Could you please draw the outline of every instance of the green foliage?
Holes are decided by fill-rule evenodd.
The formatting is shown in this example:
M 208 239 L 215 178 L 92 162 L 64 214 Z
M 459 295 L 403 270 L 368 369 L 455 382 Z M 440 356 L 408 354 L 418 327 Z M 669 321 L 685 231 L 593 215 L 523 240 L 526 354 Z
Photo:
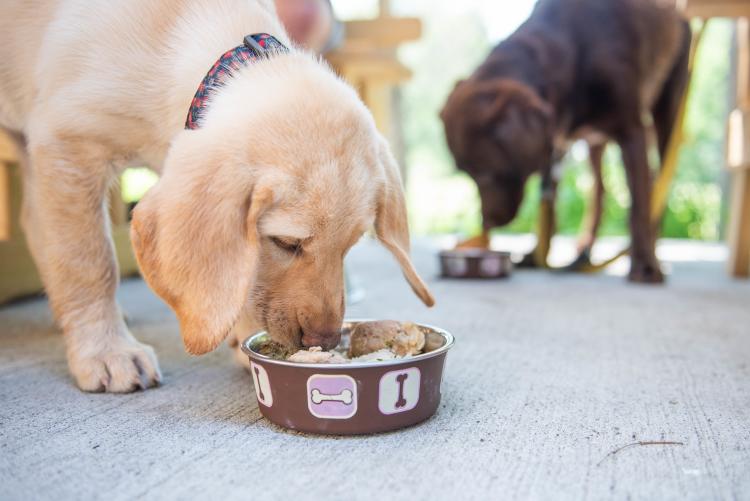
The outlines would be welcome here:
M 146 168 L 129 168 L 124 171 L 121 181 L 121 191 L 124 202 L 136 202 L 142 198 L 145 194 L 158 180 L 158 175 L 151 170 Z
M 444 140 L 444 135 L 438 114 L 448 94 L 457 80 L 466 77 L 486 56 L 491 47 L 484 30 L 484 24 L 477 14 L 463 13 L 446 15 L 442 9 L 437 7 L 411 13 L 423 16 L 425 32 L 422 40 L 401 51 L 402 60 L 414 70 L 414 78 L 404 87 L 403 112 L 410 212 L 415 233 L 475 233 L 481 227 L 480 206 L 475 186 L 469 178 L 455 169 Z M 686 124 L 686 139 L 681 152 L 679 166 L 663 224 L 663 235 L 667 237 L 712 240 L 719 239 L 723 196 L 721 186 L 724 150 L 725 124 L 729 105 L 732 26 L 730 21 L 714 20 L 707 28 L 699 53 Z M 593 182 L 588 165 L 585 147 L 576 144 L 566 159 L 557 201 L 558 228 L 561 233 L 576 234 L 584 217 Z M 627 235 L 627 222 L 630 199 L 618 149 L 612 145 L 605 154 L 604 178 L 607 190 L 601 235 Z M 526 197 L 516 220 L 501 232 L 533 232 L 536 223 L 539 200 L 539 179 L 531 179 L 526 188 Z M 452 36 L 456 26 L 461 26 L 461 37 Z

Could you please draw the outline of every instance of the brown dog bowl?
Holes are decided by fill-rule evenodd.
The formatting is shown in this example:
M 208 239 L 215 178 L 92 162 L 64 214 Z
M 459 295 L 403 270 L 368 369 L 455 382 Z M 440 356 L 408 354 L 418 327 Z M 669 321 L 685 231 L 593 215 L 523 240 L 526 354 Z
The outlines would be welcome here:
M 459 249 L 448 251 L 444 251 L 439 254 L 441 269 L 441 275 L 446 278 L 487 279 L 503 278 L 509 276 L 513 268 L 510 253 L 481 249 Z
M 421 422 L 434 414 L 440 402 L 443 370 L 447 352 L 455 342 L 453 336 L 445 330 L 420 324 L 419 328 L 425 333 L 427 352 L 412 357 L 376 362 L 357 362 L 342 364 L 306 364 L 274 359 L 258 353 L 259 347 L 269 340 L 268 333 L 262 332 L 248 338 L 241 346 L 250 359 L 251 371 L 259 407 L 263 416 L 281 427 L 312 433 L 350 435 L 391 431 Z M 342 337 L 343 343 L 348 342 L 348 334 L 359 321 L 344 322 Z

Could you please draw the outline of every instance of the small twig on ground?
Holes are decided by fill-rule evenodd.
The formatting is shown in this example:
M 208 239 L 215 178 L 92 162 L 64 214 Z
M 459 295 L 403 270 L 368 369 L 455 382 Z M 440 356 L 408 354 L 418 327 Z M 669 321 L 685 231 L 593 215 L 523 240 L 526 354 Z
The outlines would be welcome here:
M 613 456 L 626 449 L 638 446 L 642 446 L 663 445 L 667 446 L 670 445 L 677 445 L 682 446 L 686 445 L 682 442 L 674 441 L 640 441 L 632 443 L 620 447 L 608 453 L 597 465 L 597 467 L 601 465 L 606 459 Z

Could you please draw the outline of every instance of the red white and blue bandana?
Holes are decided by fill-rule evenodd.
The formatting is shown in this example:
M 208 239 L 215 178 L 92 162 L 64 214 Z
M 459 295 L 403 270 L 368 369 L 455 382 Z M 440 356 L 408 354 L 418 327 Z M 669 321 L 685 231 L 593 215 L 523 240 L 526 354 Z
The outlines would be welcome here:
M 242 45 L 230 50 L 223 54 L 210 70 L 201 83 L 194 97 L 189 110 L 185 126 L 186 129 L 198 129 L 204 111 L 207 105 L 210 94 L 225 83 L 235 72 L 247 64 L 264 58 L 268 58 L 275 54 L 288 52 L 289 49 L 274 37 L 268 34 L 263 33 L 246 36 Z

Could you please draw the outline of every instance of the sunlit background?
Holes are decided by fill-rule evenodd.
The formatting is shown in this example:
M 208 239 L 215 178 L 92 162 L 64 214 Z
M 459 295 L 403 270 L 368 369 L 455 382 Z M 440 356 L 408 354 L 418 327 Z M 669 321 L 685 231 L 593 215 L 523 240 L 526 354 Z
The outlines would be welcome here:
M 425 25 L 422 39 L 401 49 L 399 56 L 415 75 L 402 89 L 402 114 L 410 212 L 414 231 L 418 234 L 453 233 L 470 234 L 480 229 L 479 203 L 475 186 L 465 175 L 456 172 L 446 147 L 438 114 L 455 81 L 468 75 L 487 55 L 491 48 L 514 31 L 528 16 L 533 8 L 534 0 L 521 0 L 494 2 L 479 0 L 452 1 L 448 0 L 392 0 L 393 14 L 420 17 Z M 716 240 L 722 237 L 725 180 L 724 173 L 725 123 L 731 100 L 729 53 L 732 49 L 732 21 L 713 20 L 707 30 L 700 50 L 687 123 L 687 135 L 663 228 L 664 237 Z M 593 182 L 587 163 L 586 146 L 581 144 L 574 147 L 566 160 L 566 171 L 560 187 L 557 207 L 560 233 L 576 234 L 582 221 L 589 192 Z M 601 235 L 626 235 L 629 195 L 618 149 L 611 146 L 605 158 L 605 182 L 608 192 Z M 531 180 L 525 203 L 516 221 L 502 232 L 533 232 L 538 203 L 538 180 Z M 334 0 L 337 15 L 345 19 L 377 16 L 377 0 Z
M 473 181 L 456 171 L 446 147 L 438 112 L 456 81 L 467 76 L 487 55 L 493 46 L 513 32 L 528 16 L 533 8 L 534 0 L 495 1 L 471 0 L 391 0 L 393 15 L 420 17 L 423 23 L 423 38 L 400 48 L 399 59 L 413 71 L 413 77 L 401 89 L 401 125 L 404 137 L 404 157 L 412 229 L 418 235 L 475 233 L 481 226 L 478 196 Z M 688 114 L 686 139 L 663 226 L 663 236 L 714 241 L 723 238 L 726 182 L 724 173 L 725 123 L 731 100 L 729 53 L 732 49 L 732 21 L 714 20 L 707 30 L 700 50 Z M 566 160 L 566 169 L 559 191 L 557 211 L 559 231 L 563 234 L 574 234 L 579 230 L 593 181 L 588 166 L 585 144 L 574 145 Z M 629 195 L 617 147 L 610 147 L 606 154 L 604 174 L 607 193 L 604 218 L 600 231 L 602 235 L 626 235 Z M 518 218 L 508 227 L 498 232 L 526 233 L 534 231 L 538 202 L 538 179 L 532 179 L 527 188 L 527 196 Z M 341 20 L 373 18 L 378 14 L 378 0 L 332 0 L 336 14 Z M 136 201 L 155 180 L 155 175 L 144 169 L 129 171 L 122 186 L 126 200 Z

